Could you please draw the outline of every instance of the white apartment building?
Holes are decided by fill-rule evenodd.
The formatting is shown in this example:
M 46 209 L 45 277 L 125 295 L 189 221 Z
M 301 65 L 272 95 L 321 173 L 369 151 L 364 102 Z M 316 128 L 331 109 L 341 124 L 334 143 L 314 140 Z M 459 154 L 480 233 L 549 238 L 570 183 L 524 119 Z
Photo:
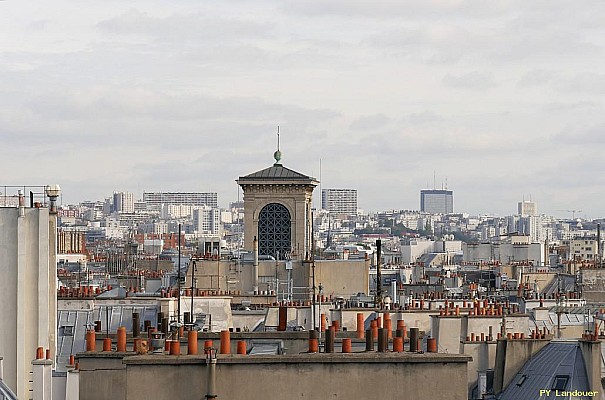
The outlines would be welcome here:
M 135 203 L 134 194 L 130 192 L 114 192 L 113 197 L 113 211 L 118 212 L 130 213 L 134 213 L 135 208 L 134 205 Z
M 401 244 L 401 260 L 403 264 L 410 264 L 414 262 L 423 255 L 434 251 L 434 247 L 435 241 L 426 239 L 419 238 L 419 239 L 410 240 L 408 244 Z
M 194 206 L 187 204 L 169 204 L 163 203 L 161 206 L 161 214 L 160 214 L 163 219 L 173 219 L 190 218 L 193 212 Z
M 529 236 L 526 241 L 516 240 L 499 241 L 488 243 L 463 243 L 462 246 L 464 262 L 500 262 L 501 264 L 520 263 L 528 262 L 536 266 L 542 266 L 545 260 L 544 247 L 542 243 L 529 243 Z M 517 238 L 524 238 L 520 236 Z
M 224 210 L 222 211 L 221 212 L 221 222 L 227 224 L 232 224 L 234 220 L 233 215 L 234 217 L 234 212 L 233 212 L 229 210 Z
M 519 220 L 518 232 L 529 236 L 532 242 L 542 242 L 544 239 L 544 230 L 542 224 L 542 220 L 540 216 L 535 215 L 533 216 L 522 216 Z
M 598 250 L 598 243 L 596 239 L 590 238 L 578 238 L 570 241 L 570 258 L 573 259 L 592 261 L 597 260 Z
M 401 262 L 404 264 L 410 264 L 415 262 L 425 254 L 434 253 L 446 253 L 452 255 L 456 253 L 460 253 L 462 250 L 462 242 L 455 240 L 436 240 L 438 241 L 420 238 L 411 240 L 406 244 L 401 244 Z
M 162 204 L 185 204 L 195 206 L 207 206 L 215 208 L 218 207 L 217 194 L 216 192 L 143 192 L 143 201 L 146 203 L 149 210 L 160 210 Z
M 197 208 L 193 210 L 193 225 L 194 229 L 200 234 L 220 235 L 220 222 L 221 216 L 220 209 L 207 206 Z
M 322 209 L 326 210 L 333 214 L 357 215 L 357 189 L 322 189 Z

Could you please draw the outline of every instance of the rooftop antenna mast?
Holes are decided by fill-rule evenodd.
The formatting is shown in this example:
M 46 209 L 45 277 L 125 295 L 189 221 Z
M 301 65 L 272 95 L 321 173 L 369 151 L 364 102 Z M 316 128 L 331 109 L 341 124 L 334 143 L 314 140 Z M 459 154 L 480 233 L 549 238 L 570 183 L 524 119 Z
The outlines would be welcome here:
M 316 332 L 318 326 L 316 323 L 316 312 L 317 314 L 316 303 L 317 297 L 316 292 L 317 286 L 316 288 L 315 263 L 315 250 L 314 227 L 314 223 L 311 227 L 312 231 L 312 237 L 313 239 L 311 244 L 312 248 L 311 255 L 312 280 L 312 304 L 313 308 L 312 317 L 313 323 L 312 330 Z M 313 210 L 311 213 L 313 220 Z
M 318 209 L 321 210 L 323 209 L 323 200 L 322 181 L 322 160 L 320 157 L 319 162 L 319 178 L 320 194 L 321 198 L 319 200 L 320 203 Z
M 178 274 L 177 278 L 178 280 L 177 284 L 177 288 L 178 305 L 177 312 L 176 327 L 177 329 L 176 334 L 177 339 L 180 339 L 180 333 L 181 311 L 181 225 L 179 222 L 178 227 L 178 263 L 177 268 Z

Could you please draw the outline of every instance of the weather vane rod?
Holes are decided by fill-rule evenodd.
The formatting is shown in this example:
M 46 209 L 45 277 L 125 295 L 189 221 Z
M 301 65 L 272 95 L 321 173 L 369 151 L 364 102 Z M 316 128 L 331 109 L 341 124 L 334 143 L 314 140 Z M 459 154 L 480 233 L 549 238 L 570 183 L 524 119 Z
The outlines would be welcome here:
M 281 165 L 280 162 L 281 158 L 280 143 L 280 137 L 279 126 L 277 126 L 277 149 L 274 154 L 275 162 L 274 166 L 275 165 Z

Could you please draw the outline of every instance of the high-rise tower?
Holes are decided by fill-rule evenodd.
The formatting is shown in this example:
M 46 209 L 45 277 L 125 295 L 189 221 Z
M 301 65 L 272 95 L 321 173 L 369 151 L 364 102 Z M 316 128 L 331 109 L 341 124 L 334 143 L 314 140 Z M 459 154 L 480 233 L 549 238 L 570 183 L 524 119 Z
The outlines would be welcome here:
M 421 211 L 433 214 L 448 214 L 453 213 L 453 191 L 447 190 L 428 189 L 426 190 L 421 190 L 420 195 L 420 209 Z

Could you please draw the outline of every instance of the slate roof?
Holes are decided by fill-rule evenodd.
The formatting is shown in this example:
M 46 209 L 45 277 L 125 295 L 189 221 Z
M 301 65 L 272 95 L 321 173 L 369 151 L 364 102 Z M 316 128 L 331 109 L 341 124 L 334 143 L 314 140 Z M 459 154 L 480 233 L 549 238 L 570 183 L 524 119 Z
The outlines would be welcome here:
M 157 314 L 160 310 L 158 305 L 116 305 L 109 306 L 98 305 L 92 310 L 57 310 L 57 351 L 56 368 L 58 372 L 64 372 L 69 362 L 69 356 L 85 351 L 85 335 L 87 327 L 94 327 L 94 321 L 100 320 L 103 328 L 101 334 L 102 336 L 106 331 L 106 321 L 109 320 L 109 327 L 110 333 L 115 334 L 119 326 L 125 326 L 129 332 L 132 331 L 132 312 L 138 312 L 140 316 L 141 325 L 143 325 L 145 320 L 151 321 L 151 326 L 157 326 Z
M 239 178 L 238 182 L 242 181 L 262 179 L 271 180 L 311 180 L 315 181 L 315 178 L 305 175 L 285 167 L 280 164 L 275 164 L 270 167 L 264 169 L 245 176 Z
M 568 382 L 564 390 L 569 391 L 577 390 L 582 391 L 590 391 L 584 359 L 578 341 L 563 341 L 553 340 L 524 365 L 522 369 L 518 372 L 498 398 L 502 400 L 537 399 L 556 399 L 560 400 L 570 398 L 562 396 L 555 397 L 554 389 L 548 397 L 544 394 L 540 397 L 540 390 L 553 388 L 553 383 L 556 376 L 569 376 Z M 579 400 L 586 397 L 578 397 Z
M 545 298 L 549 298 L 553 295 L 560 292 L 565 293 L 576 290 L 575 281 L 575 276 L 572 275 L 560 274 L 558 279 L 556 278 L 551 281 L 546 287 L 542 289 L 541 295 L 545 297 Z

